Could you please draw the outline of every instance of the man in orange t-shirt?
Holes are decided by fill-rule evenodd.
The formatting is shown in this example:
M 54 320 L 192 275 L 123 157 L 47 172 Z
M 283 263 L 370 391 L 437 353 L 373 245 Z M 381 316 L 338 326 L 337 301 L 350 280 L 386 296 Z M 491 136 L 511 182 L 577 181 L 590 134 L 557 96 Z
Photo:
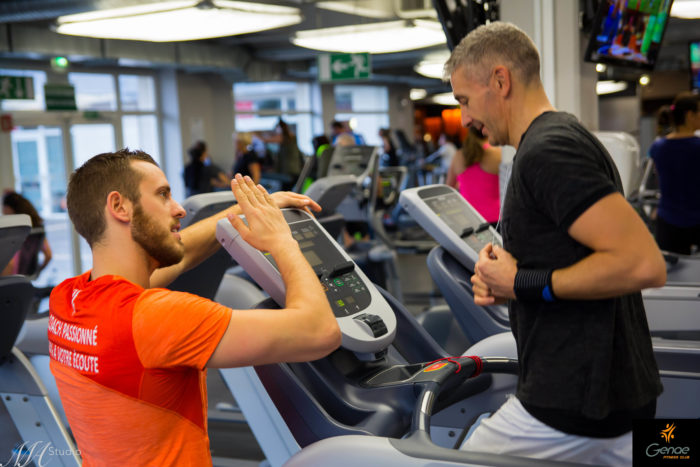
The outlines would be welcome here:
M 123 150 L 95 156 L 74 172 L 69 183 L 67 197 L 68 212 L 75 227 L 91 246 L 94 268 L 55 287 L 50 300 L 49 339 L 51 366 L 66 414 L 86 466 L 119 465 L 211 465 L 206 418 L 206 369 L 316 359 L 327 355 L 340 344 L 340 332 L 320 284 L 293 237 L 278 207 L 321 208 L 302 194 L 276 193 L 272 195 L 239 174 L 230 184 L 239 204 L 179 232 L 179 221 L 186 213 L 171 197 L 167 178 L 150 156 L 140 151 Z M 215 223 L 226 215 L 247 243 L 270 252 L 278 265 L 287 289 L 285 310 L 233 310 L 195 295 L 164 289 L 176 276 L 200 263 L 219 248 L 215 235 Z M 248 226 L 237 215 L 246 214 Z

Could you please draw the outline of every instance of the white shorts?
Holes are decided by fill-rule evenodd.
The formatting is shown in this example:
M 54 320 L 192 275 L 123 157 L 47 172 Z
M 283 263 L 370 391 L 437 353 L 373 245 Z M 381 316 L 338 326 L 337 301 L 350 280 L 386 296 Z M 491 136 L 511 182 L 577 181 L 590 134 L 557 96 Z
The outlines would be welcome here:
M 632 466 L 632 431 L 615 438 L 594 438 L 568 434 L 549 427 L 529 414 L 516 397 L 510 397 L 491 417 L 483 419 L 480 424 L 463 444 L 461 450 L 467 450 L 562 461 L 611 466 Z

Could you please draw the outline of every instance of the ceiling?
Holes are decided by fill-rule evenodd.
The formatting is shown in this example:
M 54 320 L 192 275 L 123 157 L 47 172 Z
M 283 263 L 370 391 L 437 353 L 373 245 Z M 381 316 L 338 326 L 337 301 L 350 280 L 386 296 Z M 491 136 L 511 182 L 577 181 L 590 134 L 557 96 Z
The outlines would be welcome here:
M 173 48 L 172 59 L 152 59 L 152 66 L 175 66 L 193 71 L 207 70 L 230 74 L 233 79 L 255 79 L 253 63 L 277 70 L 278 78 L 316 78 L 316 57 L 319 52 L 295 46 L 288 39 L 294 31 L 389 20 L 410 17 L 437 18 L 431 0 L 355 0 L 345 3 L 373 7 L 380 19 L 328 10 L 318 6 L 319 0 L 260 1 L 300 8 L 304 19 L 300 24 L 290 27 L 238 36 L 161 46 Z M 49 49 L 37 55 L 13 46 L 13 34 L 18 31 L 48 32 L 58 16 L 62 15 L 156 1 L 148 0 L 5 0 L 0 3 L 0 27 L 7 29 L 7 43 L 0 55 L 5 58 L 26 59 L 45 58 Z M 422 77 L 412 69 L 428 53 L 447 50 L 447 45 L 405 52 L 372 56 L 373 81 L 404 84 L 408 86 L 427 88 L 431 93 L 448 89 L 439 80 Z M 685 20 L 671 18 L 657 64 L 657 71 L 688 70 L 687 41 L 700 39 L 700 20 Z M 82 54 L 75 53 L 75 58 L 65 52 L 76 63 L 82 62 L 86 65 L 116 64 L 125 53 L 104 53 L 110 43 L 126 41 L 87 40 L 101 42 L 92 49 L 103 52 Z M 215 48 L 219 55 L 228 53 L 236 60 L 213 62 L 209 67 L 205 61 L 196 66 L 197 60 L 189 61 L 185 59 L 189 44 L 195 44 L 201 56 L 202 47 Z M 581 0 L 582 10 L 596 4 L 595 0 Z M 71 43 L 68 50 L 85 48 L 83 43 L 79 47 Z M 140 49 L 150 48 L 156 56 L 157 48 L 144 45 Z M 44 42 L 52 40 L 50 36 L 45 36 Z

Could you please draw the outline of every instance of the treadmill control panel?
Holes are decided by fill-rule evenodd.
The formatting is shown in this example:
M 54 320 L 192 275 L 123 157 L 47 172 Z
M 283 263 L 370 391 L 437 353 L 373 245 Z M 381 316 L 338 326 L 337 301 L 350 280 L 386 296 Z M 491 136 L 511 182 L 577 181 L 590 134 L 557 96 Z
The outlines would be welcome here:
M 396 332 L 397 321 L 392 309 L 380 293 L 340 246 L 310 214 L 296 209 L 282 209 L 283 214 L 303 254 L 325 290 L 326 296 L 337 320 L 343 337 L 342 346 L 349 350 L 365 354 L 372 354 L 383 350 L 392 342 Z M 271 254 L 259 251 L 243 240 L 227 219 L 221 219 L 217 224 L 217 240 L 246 271 L 281 307 L 285 307 L 286 291 L 281 275 Z
M 457 190 L 446 185 L 431 185 L 422 187 L 413 188 L 402 191 L 400 197 L 400 204 L 435 240 L 447 250 L 466 267 L 473 270 L 474 265 L 478 258 L 479 252 L 488 242 L 502 244 L 501 237 L 497 232 L 462 196 Z
M 493 237 L 489 230 L 490 224 L 484 220 L 480 219 L 476 213 L 464 209 L 463 199 L 461 194 L 451 192 L 431 197 L 423 198 L 428 207 L 439 217 L 461 238 L 473 249 L 478 252 L 488 243 L 493 241 Z
M 337 249 L 321 231 L 321 227 L 314 220 L 297 220 L 291 219 L 290 211 L 285 211 L 285 216 L 290 224 L 293 236 L 297 241 L 304 256 L 314 270 L 322 285 L 336 317 L 343 317 L 352 315 L 364 310 L 370 305 L 371 299 L 367 286 L 355 270 L 355 263 L 344 258 Z M 268 252 L 263 255 L 276 267 L 274 260 Z

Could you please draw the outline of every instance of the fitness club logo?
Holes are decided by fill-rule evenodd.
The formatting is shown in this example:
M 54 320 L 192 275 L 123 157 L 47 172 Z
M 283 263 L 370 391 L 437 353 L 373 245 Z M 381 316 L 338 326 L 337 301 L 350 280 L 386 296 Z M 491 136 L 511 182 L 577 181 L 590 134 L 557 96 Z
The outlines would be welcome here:
M 644 420 L 635 421 L 633 432 L 633 463 L 635 467 L 660 466 L 688 466 L 697 465 L 700 460 L 700 420 L 690 419 L 668 420 L 660 419 Z
M 667 443 L 671 442 L 669 441 L 674 438 L 673 432 L 675 429 L 675 425 L 673 422 L 671 425 L 667 424 L 665 429 L 661 430 L 661 435 Z

